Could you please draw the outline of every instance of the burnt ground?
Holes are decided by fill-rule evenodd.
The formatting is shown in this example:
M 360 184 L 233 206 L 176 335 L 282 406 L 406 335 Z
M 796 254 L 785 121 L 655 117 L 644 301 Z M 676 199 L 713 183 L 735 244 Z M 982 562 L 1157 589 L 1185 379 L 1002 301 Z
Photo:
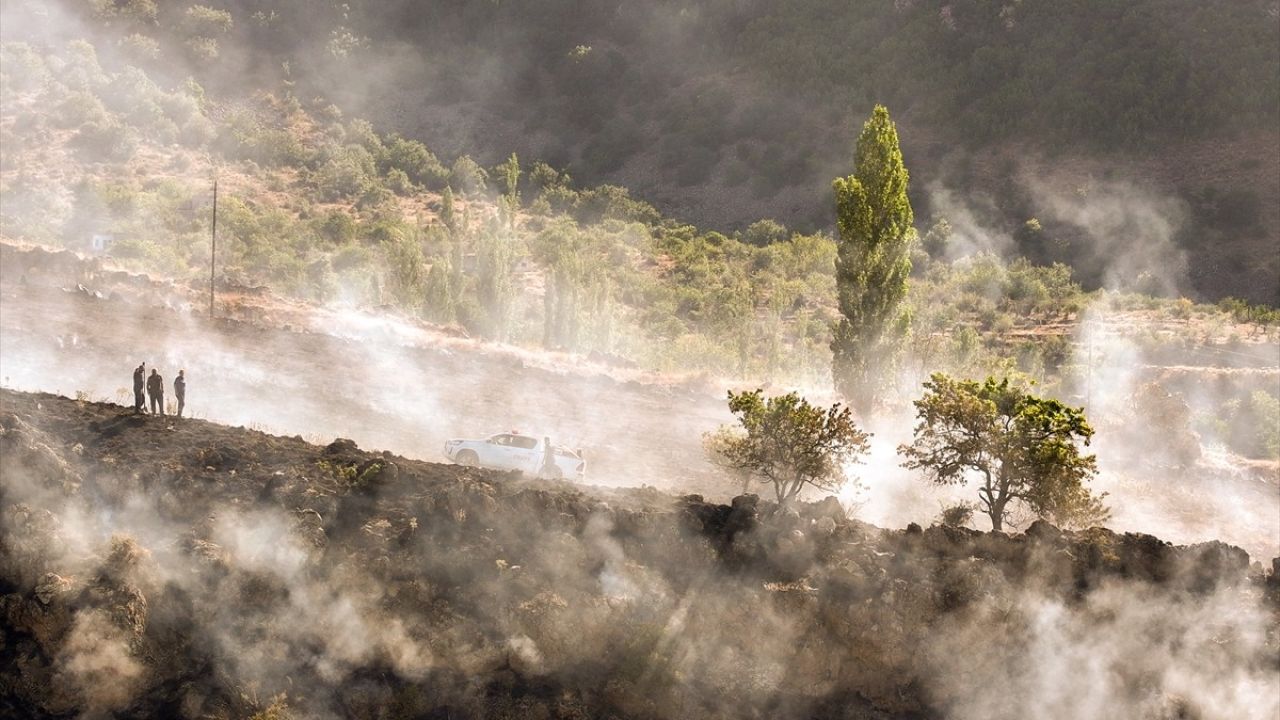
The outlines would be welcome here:
M 339 440 L 325 445 L 197 420 L 137 416 L 117 405 L 4 390 L 0 392 L 0 714 L 23 717 L 678 718 L 1266 717 L 1280 705 L 1280 631 L 1277 577 L 1238 548 L 1214 542 L 1185 547 L 1099 528 L 1072 534 L 1038 522 L 1020 536 L 941 527 L 884 530 L 849 519 L 834 501 L 783 508 L 747 495 L 723 505 L 647 489 L 610 489 L 526 481 L 517 476 L 418 461 Z

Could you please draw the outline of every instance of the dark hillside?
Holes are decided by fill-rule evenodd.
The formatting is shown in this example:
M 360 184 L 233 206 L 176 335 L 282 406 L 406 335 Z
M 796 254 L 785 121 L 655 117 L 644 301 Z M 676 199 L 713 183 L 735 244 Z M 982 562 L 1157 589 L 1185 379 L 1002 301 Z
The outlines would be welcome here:
M 346 440 L 322 446 L 194 420 L 135 416 L 123 407 L 0 390 L 0 510 L 5 515 L 0 538 L 0 713 L 24 717 L 163 717 L 738 718 L 986 718 L 1034 716 L 1048 688 L 1094 667 L 1112 679 L 1089 695 L 1104 707 L 1145 718 L 1242 717 L 1277 701 L 1267 688 L 1277 668 L 1276 587 L 1240 549 L 1218 543 L 1176 548 L 1149 536 L 1115 534 L 1100 528 L 1073 535 L 1039 522 L 1020 537 L 938 527 L 887 532 L 850 519 L 828 502 L 785 510 L 747 495 L 726 506 L 644 490 L 618 491 L 550 484 L 365 451 Z M 1068 670 L 1031 678 L 1024 657 L 1051 651 Z M 1022 678 L 994 701 L 981 690 L 1016 674 Z
M 1062 203 L 1102 182 L 1131 187 L 1166 215 L 1193 269 L 1182 292 L 1214 300 L 1230 294 L 1273 305 L 1280 301 L 1274 257 L 1280 225 L 1280 12 L 1273 0 L 1208 5 L 1187 0 L 1078 1 L 903 0 L 853 3 L 824 0 L 617 3 L 613 0 L 523 3 L 367 1 L 336 3 L 209 0 L 209 13 L 147 3 L 58 3 L 96 32 L 104 29 L 119 54 L 172 84 L 192 73 L 218 97 L 247 96 L 259 91 L 293 93 L 304 101 L 335 102 L 349 114 L 420 140 L 447 159 L 470 154 L 487 167 L 514 153 L 565 168 L 581 183 L 622 185 L 674 217 L 731 231 L 768 216 L 804 232 L 831 226 L 830 179 L 848 170 L 856 128 L 875 102 L 887 103 L 902 126 L 921 221 L 975 211 L 990 234 L 1016 237 L 1011 251 L 1040 262 L 1077 260 L 1087 287 L 1105 282 L 1105 269 L 1090 267 L 1088 255 L 1110 245 L 1090 236 L 1139 233 L 1063 210 Z M 10 39 L 45 39 L 41 26 L 62 41 L 86 33 L 51 22 L 43 3 L 11 1 Z M 1015 233 L 1031 217 L 1044 222 L 1059 252 Z

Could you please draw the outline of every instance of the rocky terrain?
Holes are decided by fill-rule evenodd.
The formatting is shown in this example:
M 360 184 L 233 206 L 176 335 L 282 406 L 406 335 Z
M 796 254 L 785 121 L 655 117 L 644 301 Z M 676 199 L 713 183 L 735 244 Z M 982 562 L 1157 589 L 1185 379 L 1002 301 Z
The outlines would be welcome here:
M 883 530 L 849 518 L 833 500 L 785 509 L 746 494 L 723 506 L 691 495 L 553 484 L 364 450 L 345 439 L 324 446 L 200 420 L 137 416 L 122 406 L 0 390 L 0 619 L 0 714 L 22 717 L 665 718 L 1023 718 L 1266 718 L 1280 710 L 1280 596 L 1275 561 L 1265 569 L 1240 549 L 1215 542 L 1179 548 L 1150 536 L 1101 529 L 1070 534 L 1039 522 L 1015 536 L 943 527 Z

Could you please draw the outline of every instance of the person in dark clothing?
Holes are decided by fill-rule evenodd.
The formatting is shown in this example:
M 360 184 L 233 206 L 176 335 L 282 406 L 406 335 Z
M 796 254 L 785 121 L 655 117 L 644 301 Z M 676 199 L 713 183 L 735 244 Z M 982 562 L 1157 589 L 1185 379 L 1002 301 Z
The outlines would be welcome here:
M 154 414 L 164 415 L 164 395 L 163 380 L 156 369 L 152 369 L 151 374 L 147 380 L 147 392 L 150 398 L 151 412 Z
M 181 418 L 183 412 L 185 401 L 185 384 L 184 370 L 180 370 L 174 381 L 174 394 L 177 401 L 177 417 Z
M 549 437 L 544 437 L 544 453 L 542 463 L 539 472 L 540 477 L 548 479 L 557 479 L 561 476 L 561 472 L 555 461 L 555 452 Z
M 145 378 L 145 362 L 139 365 L 135 370 L 133 374 L 133 386 L 135 398 L 135 403 L 134 410 L 136 414 L 145 412 L 145 406 L 146 402 L 144 394 Z

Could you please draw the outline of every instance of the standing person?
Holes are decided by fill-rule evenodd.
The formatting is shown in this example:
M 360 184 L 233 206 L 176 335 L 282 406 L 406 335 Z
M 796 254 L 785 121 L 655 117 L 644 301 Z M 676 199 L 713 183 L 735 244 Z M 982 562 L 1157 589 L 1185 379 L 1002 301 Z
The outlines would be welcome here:
M 145 362 L 142 362 L 135 370 L 133 374 L 133 385 L 135 400 L 135 404 L 134 409 L 136 415 L 145 412 L 145 398 L 144 394 L 145 378 Z
M 154 414 L 164 415 L 164 395 L 163 380 L 156 369 L 153 368 L 150 375 L 147 380 L 147 391 L 150 398 L 151 413 Z
M 555 454 L 549 436 L 544 436 L 544 454 L 539 474 L 540 478 L 553 479 L 559 478 L 561 475 L 560 471 L 555 461 Z
M 178 374 L 174 381 L 174 394 L 177 401 L 177 417 L 181 418 L 183 412 L 185 401 L 185 384 L 184 370 L 179 370 Z

